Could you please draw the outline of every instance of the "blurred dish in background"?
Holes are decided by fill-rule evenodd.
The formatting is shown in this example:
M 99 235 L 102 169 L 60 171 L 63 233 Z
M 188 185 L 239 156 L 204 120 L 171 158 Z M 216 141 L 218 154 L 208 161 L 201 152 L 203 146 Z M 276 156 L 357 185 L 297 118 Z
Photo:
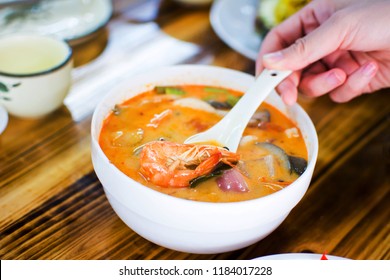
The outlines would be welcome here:
M 218 36 L 229 46 L 246 57 L 255 60 L 261 43 L 261 36 L 256 30 L 256 26 L 255 22 L 256 20 L 258 0 L 216 0 L 211 7 L 210 17 L 211 25 Z
M 299 10 L 312 0 L 258 0 L 256 20 L 256 27 L 258 32 L 263 35 L 270 29 L 280 23 Z
M 111 0 L 42 0 L 31 4 L 15 5 L 0 9 L 0 36 L 17 32 L 32 33 L 37 33 L 43 35 L 53 35 L 65 40 L 71 45 L 75 45 L 83 42 L 89 39 L 98 30 L 107 24 L 112 14 L 113 9 Z
M 220 0 L 215 0 L 211 8 L 210 17 L 211 24 L 214 30 L 221 39 L 230 47 L 250 59 L 256 60 L 262 39 L 269 29 L 281 22 L 307 4 L 310 0 Z

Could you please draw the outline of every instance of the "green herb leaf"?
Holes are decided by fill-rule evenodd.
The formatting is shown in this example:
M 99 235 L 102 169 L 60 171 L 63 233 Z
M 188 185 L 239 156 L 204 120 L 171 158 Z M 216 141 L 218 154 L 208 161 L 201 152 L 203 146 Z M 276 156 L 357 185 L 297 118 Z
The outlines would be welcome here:
M 166 87 L 160 86 L 155 86 L 154 90 L 159 94 L 166 94 L 166 90 L 165 92 Z
M 166 91 L 167 94 L 180 95 L 184 95 L 186 92 L 181 89 L 177 88 L 167 88 Z
M 155 89 L 157 93 L 162 94 L 180 95 L 183 95 L 187 93 L 183 90 L 179 88 L 175 87 L 156 86 Z
M 237 97 L 233 95 L 229 94 L 226 101 L 230 106 L 234 107 L 234 106 L 240 99 L 240 97 Z
M 213 93 L 225 93 L 225 94 L 229 92 L 227 89 L 220 88 L 214 87 L 204 87 L 204 91 L 206 92 Z
M 211 94 L 209 95 L 208 95 L 202 98 L 202 100 L 206 101 L 207 102 L 211 100 L 213 100 L 217 99 L 217 95 L 215 94 Z

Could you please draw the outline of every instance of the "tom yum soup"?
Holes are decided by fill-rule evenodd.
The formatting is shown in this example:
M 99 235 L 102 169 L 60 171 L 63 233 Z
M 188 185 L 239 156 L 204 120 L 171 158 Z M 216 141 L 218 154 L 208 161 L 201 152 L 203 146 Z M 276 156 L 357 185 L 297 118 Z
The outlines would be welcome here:
M 99 144 L 111 163 L 131 178 L 150 188 L 170 195 L 186 199 L 211 202 L 227 202 L 247 200 L 264 196 L 282 189 L 290 184 L 305 171 L 307 163 L 307 151 L 301 132 L 295 124 L 273 106 L 263 103 L 254 115 L 245 130 L 236 154 L 223 147 L 218 147 L 215 143 L 193 144 L 181 144 L 190 136 L 205 130 L 217 123 L 238 101 L 242 93 L 229 89 L 195 85 L 158 87 L 143 93 L 115 106 L 103 125 L 99 140 Z

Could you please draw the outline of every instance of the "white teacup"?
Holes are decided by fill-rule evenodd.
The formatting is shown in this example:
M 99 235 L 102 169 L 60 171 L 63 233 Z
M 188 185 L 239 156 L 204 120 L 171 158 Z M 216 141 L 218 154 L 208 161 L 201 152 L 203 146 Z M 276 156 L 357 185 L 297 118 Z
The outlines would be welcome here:
M 52 112 L 61 106 L 71 86 L 71 72 L 73 64 L 72 59 L 72 50 L 66 42 L 56 38 L 38 35 L 17 34 L 0 37 L 0 105 L 3 105 L 10 114 L 20 117 L 33 118 L 40 117 Z

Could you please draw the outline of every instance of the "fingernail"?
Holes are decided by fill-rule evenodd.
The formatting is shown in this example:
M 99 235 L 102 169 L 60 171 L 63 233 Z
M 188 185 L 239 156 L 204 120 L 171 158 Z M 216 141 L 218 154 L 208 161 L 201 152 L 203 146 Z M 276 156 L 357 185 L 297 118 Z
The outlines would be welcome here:
M 366 63 L 368 64 L 364 65 L 362 69 L 362 73 L 366 76 L 371 77 L 375 75 L 377 71 L 377 68 L 376 64 L 371 62 L 372 63 Z
M 284 57 L 282 52 L 280 51 L 276 52 L 270 53 L 264 55 L 263 57 L 263 61 L 266 61 L 268 63 L 275 63 L 281 61 L 283 58 Z
M 332 86 L 337 86 L 341 84 L 343 80 L 343 76 L 342 78 L 337 72 L 333 72 L 329 74 L 327 78 L 327 82 Z

